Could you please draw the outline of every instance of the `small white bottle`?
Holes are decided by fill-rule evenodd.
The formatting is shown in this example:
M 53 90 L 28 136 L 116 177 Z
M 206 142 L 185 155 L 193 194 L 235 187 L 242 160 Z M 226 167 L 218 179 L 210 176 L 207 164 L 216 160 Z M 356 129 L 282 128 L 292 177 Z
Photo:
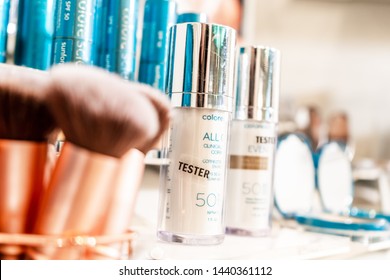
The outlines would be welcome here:
M 274 162 L 277 132 L 279 94 L 280 56 L 278 50 L 271 48 L 258 46 L 260 47 L 241 47 L 238 51 L 237 78 L 235 108 L 230 137 L 230 162 L 228 172 L 226 215 L 226 232 L 230 234 L 257 236 L 268 235 L 271 229 L 271 213 L 273 202 L 273 184 Z
M 217 244 L 223 241 L 225 233 L 223 215 L 228 151 L 229 131 L 232 114 L 235 52 L 235 29 L 215 24 L 195 23 L 184 23 L 175 25 L 171 28 L 167 83 L 166 91 L 170 98 L 173 109 L 173 115 L 166 143 L 163 146 L 163 157 L 168 159 L 168 165 L 162 166 L 161 171 L 160 204 L 158 232 L 159 239 L 170 242 L 175 242 L 187 244 Z

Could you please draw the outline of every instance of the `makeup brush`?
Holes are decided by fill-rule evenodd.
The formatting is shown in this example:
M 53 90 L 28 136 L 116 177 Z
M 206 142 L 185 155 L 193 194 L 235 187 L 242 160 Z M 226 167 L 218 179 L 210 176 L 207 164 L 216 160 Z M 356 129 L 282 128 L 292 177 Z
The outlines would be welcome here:
M 32 227 L 31 222 L 35 219 L 38 202 L 43 190 L 44 184 L 45 168 L 47 156 L 48 138 L 52 137 L 55 130 L 55 123 L 46 105 L 45 94 L 50 83 L 47 73 L 17 66 L 5 65 L 0 65 L 0 232 L 7 233 L 24 233 L 31 232 Z M 22 251 L 21 247 L 17 246 L 1 245 L 0 254 L 4 254 L 5 258 L 17 257 Z
M 117 236 L 128 231 L 133 215 L 139 188 L 141 184 L 144 172 L 145 164 L 144 165 L 145 154 L 136 149 L 132 149 L 122 157 L 119 169 L 116 174 L 115 179 L 112 185 L 112 197 L 99 231 L 101 235 Z M 156 148 L 162 135 L 168 127 L 170 116 L 170 104 L 167 98 L 160 92 L 148 85 L 133 83 L 133 91 L 138 94 L 145 95 L 150 101 L 158 112 L 160 124 L 160 129 L 156 136 L 151 142 L 150 148 Z M 93 251 L 91 257 L 95 259 L 106 258 L 111 254 L 120 258 L 121 245 L 123 247 L 123 241 L 115 244 L 109 244 L 109 246 L 103 246 Z
M 94 67 L 69 64 L 56 66 L 51 70 L 52 84 L 49 91 L 48 100 L 54 116 L 66 139 L 41 206 L 34 233 L 56 235 L 100 235 L 107 219 L 107 214 L 117 183 L 118 175 L 124 155 L 134 149 L 144 153 L 152 147 L 167 125 L 160 120 L 166 120 L 169 111 L 168 100 L 150 98 L 148 94 L 162 94 L 156 90 L 123 80 L 118 76 Z M 54 248 L 50 250 L 35 250 L 30 257 L 35 258 L 76 259 L 81 257 L 82 252 L 74 248 L 62 249 Z M 163 104 L 164 109 L 156 109 L 155 104 Z
M 145 154 L 136 149 L 130 149 L 122 158 L 111 186 L 111 198 L 108 204 L 98 231 L 99 235 L 110 236 L 118 236 L 129 232 L 129 228 L 137 199 L 138 191 L 143 177 L 145 165 L 144 162 Z M 102 246 L 98 246 L 91 251 L 89 257 L 95 259 L 106 259 L 108 258 L 119 259 L 123 258 L 122 254 L 121 256 L 123 245 L 128 244 L 130 240 L 117 240 L 114 242 Z

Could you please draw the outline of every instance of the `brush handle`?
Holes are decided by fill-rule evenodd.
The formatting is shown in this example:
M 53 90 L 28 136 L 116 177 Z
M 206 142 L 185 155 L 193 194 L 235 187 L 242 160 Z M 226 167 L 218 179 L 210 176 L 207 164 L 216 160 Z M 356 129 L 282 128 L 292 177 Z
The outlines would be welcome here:
M 99 222 L 104 215 L 107 208 L 107 204 L 111 195 L 111 187 L 115 173 L 121 161 L 117 158 L 95 153 L 66 142 L 59 157 L 51 178 L 49 184 L 47 192 L 43 200 L 35 227 L 35 233 L 42 234 L 96 234 L 99 227 Z
M 132 149 L 123 156 L 112 186 L 112 198 L 101 227 L 100 234 L 105 235 L 112 235 L 123 234 L 128 228 L 130 224 L 135 205 L 139 187 L 140 187 L 144 172 L 145 165 L 144 162 L 145 154 L 136 149 Z
M 135 151 L 129 154 L 129 158 L 124 160 L 92 152 L 66 142 L 58 160 L 40 209 L 34 233 L 53 235 L 100 235 L 123 229 L 124 225 L 110 219 L 119 219 L 114 216 L 122 211 L 127 211 L 132 206 L 125 203 L 134 199 L 131 183 L 135 182 L 138 187 L 143 168 L 143 158 L 142 153 Z M 78 259 L 83 252 L 78 248 L 59 249 L 55 248 L 42 248 L 38 250 L 30 250 L 29 253 L 32 258 L 65 259 Z M 136 166 L 133 170 L 126 174 L 127 164 L 121 164 L 128 161 Z M 124 186 L 129 183 L 130 191 Z M 117 196 L 125 196 L 119 201 Z M 134 180 L 129 178 L 136 175 Z M 125 224 L 127 228 L 127 217 Z
M 108 209 L 102 223 L 100 231 L 101 236 L 114 236 L 122 234 L 128 231 L 134 211 L 139 188 L 143 177 L 145 164 L 144 163 L 145 154 L 135 149 L 132 149 L 123 156 L 112 187 L 112 198 L 109 204 Z M 116 242 L 112 242 L 106 246 L 91 249 L 89 253 L 89 258 L 94 259 L 103 259 L 118 258 L 121 254 L 123 247 L 123 241 L 119 240 Z
M 47 143 L 11 140 L 0 140 L 0 232 L 7 233 L 26 233 L 31 232 L 31 222 L 35 220 L 39 201 L 44 189 L 44 179 L 46 167 L 47 151 Z M 0 253 L 7 255 L 17 255 L 22 253 L 22 247 L 16 246 L 0 246 Z

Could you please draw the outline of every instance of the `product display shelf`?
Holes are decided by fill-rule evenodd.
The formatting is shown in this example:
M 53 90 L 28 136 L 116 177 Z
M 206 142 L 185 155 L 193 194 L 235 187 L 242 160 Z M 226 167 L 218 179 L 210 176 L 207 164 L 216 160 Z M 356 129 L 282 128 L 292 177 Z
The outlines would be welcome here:
M 369 238 L 352 238 L 345 236 L 308 231 L 298 225 L 293 221 L 274 221 L 272 234 L 268 237 L 247 237 L 227 235 L 224 242 L 220 245 L 206 246 L 193 246 L 169 243 L 158 241 L 156 236 L 158 205 L 158 171 L 154 168 L 148 168 L 139 194 L 132 226 L 133 230 L 139 234 L 133 245 L 133 259 L 175 259 L 179 260 L 198 259 L 232 260 L 237 259 L 268 259 L 272 260 L 283 259 L 363 259 L 367 258 L 382 259 L 390 259 L 390 239 L 383 238 L 379 241 Z

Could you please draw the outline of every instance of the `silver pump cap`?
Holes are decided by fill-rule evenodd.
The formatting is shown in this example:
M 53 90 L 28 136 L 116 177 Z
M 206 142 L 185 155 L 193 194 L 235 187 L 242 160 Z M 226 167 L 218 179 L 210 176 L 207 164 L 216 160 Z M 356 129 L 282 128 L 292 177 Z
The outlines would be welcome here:
M 236 34 L 234 29 L 222 25 L 202 23 L 183 23 L 172 26 L 170 30 L 170 41 L 168 63 L 166 86 L 166 91 L 171 99 L 171 104 L 175 107 L 181 107 L 204 108 L 228 111 L 233 112 L 234 77 Z
M 280 52 L 273 48 L 258 46 L 251 46 L 247 47 L 239 47 L 238 52 L 236 92 L 234 119 L 245 120 L 253 120 L 273 122 L 278 122 L 279 96 L 280 68 Z

